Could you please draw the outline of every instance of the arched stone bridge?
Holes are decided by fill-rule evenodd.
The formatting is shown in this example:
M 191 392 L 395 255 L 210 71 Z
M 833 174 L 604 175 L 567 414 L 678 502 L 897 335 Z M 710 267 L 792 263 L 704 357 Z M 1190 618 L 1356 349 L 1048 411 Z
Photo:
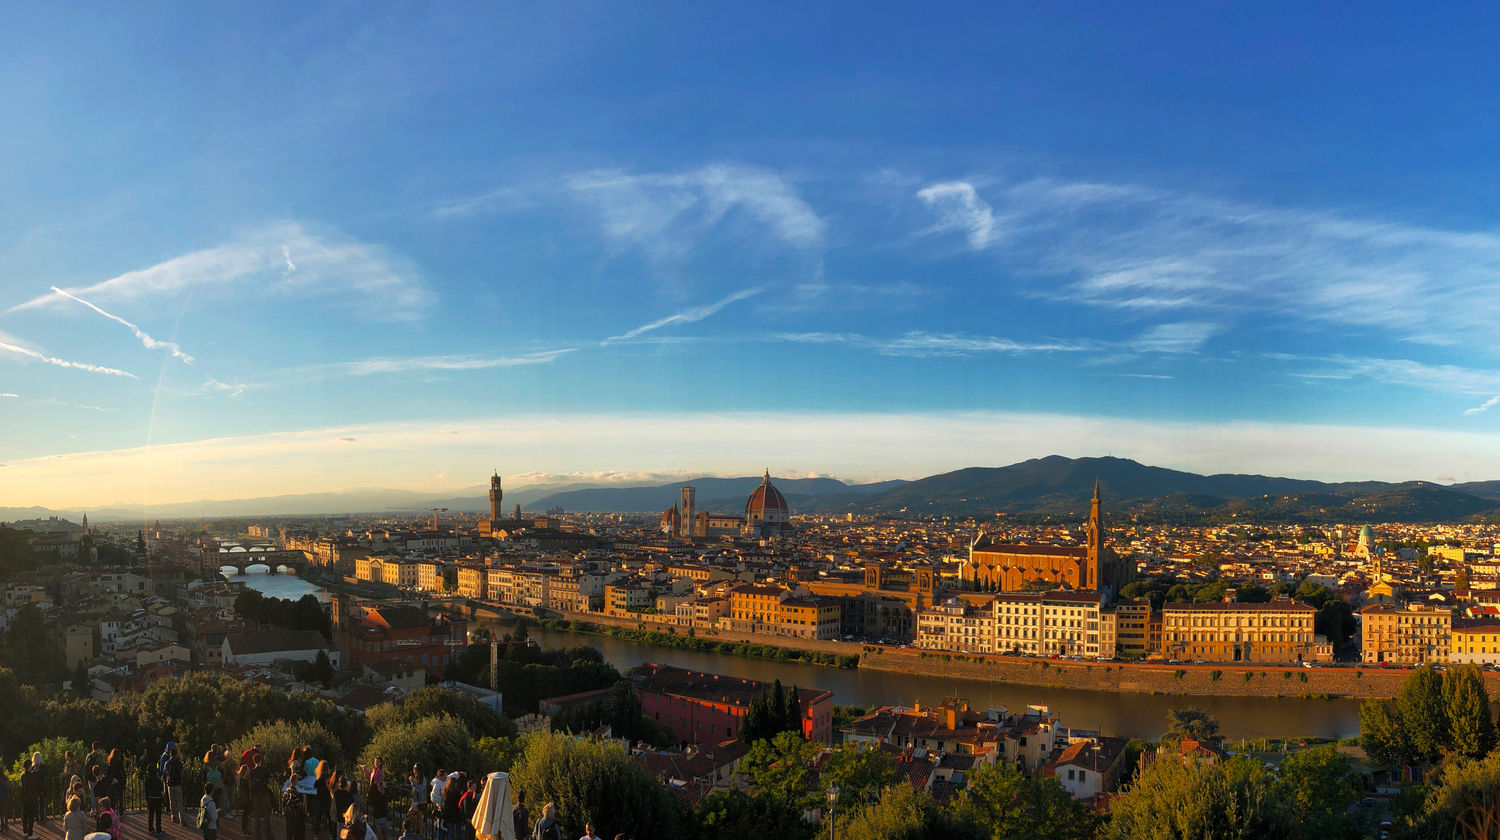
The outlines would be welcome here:
M 237 574 L 245 574 L 251 566 L 266 566 L 270 574 L 276 574 L 278 567 L 283 566 L 294 569 L 301 569 L 309 565 L 305 554 L 299 550 L 272 550 L 256 550 L 221 552 L 211 558 L 208 563 L 217 562 L 217 569 L 234 568 Z

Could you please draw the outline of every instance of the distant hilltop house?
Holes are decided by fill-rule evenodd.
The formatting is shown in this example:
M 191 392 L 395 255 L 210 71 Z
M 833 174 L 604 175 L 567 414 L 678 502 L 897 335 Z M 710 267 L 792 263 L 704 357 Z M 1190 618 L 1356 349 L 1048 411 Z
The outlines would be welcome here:
M 719 514 L 696 510 L 696 489 L 688 485 L 681 488 L 681 501 L 661 514 L 661 531 L 670 537 L 680 539 L 710 539 L 727 536 L 740 536 L 752 539 L 778 539 L 789 537 L 793 532 L 788 504 L 784 496 L 771 482 L 767 469 L 762 482 L 748 497 L 743 514 Z
M 1095 483 L 1085 546 L 1001 543 L 982 530 L 970 545 L 969 558 L 959 569 L 960 580 L 977 591 L 1010 592 L 1041 586 L 1082 590 L 1099 590 L 1112 599 L 1133 576 L 1133 566 L 1106 544 L 1099 484 Z

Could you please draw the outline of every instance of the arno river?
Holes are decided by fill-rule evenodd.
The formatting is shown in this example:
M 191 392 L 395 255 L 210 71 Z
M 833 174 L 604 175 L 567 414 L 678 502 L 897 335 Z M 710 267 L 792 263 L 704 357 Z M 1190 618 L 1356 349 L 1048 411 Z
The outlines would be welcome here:
M 1216 715 L 1225 736 L 1232 740 L 1265 737 L 1350 737 L 1358 734 L 1358 701 L 1176 696 L 1102 692 L 929 677 L 920 675 L 832 668 L 794 663 L 782 663 L 659 647 L 591 635 L 534 630 L 530 633 L 546 648 L 587 645 L 600 649 L 607 661 L 622 672 L 643 662 L 656 662 L 696 670 L 766 681 L 781 679 L 784 684 L 833 690 L 836 704 L 861 706 L 931 704 L 953 695 L 963 696 L 974 706 L 1001 705 L 1018 712 L 1028 704 L 1046 704 L 1069 726 L 1117 736 L 1155 738 L 1162 733 L 1167 709 L 1196 705 Z M 290 574 L 268 575 L 258 572 L 230 577 L 269 596 L 294 599 L 310 593 L 326 600 L 326 592 Z

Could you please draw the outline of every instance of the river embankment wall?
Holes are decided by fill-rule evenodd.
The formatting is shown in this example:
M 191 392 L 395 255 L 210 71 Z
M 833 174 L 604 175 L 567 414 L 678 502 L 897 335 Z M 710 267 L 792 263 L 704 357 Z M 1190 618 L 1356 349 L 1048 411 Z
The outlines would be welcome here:
M 1015 657 L 969 656 L 887 648 L 863 651 L 858 667 L 864 669 L 1029 685 L 1106 691 L 1198 696 L 1312 697 L 1365 699 L 1394 697 L 1402 681 L 1411 672 L 1400 669 L 1371 669 L 1230 664 L 1180 665 L 1128 663 L 1096 663 L 1066 660 L 1044 660 Z M 1491 697 L 1500 696 L 1500 673 L 1488 672 L 1482 674 Z

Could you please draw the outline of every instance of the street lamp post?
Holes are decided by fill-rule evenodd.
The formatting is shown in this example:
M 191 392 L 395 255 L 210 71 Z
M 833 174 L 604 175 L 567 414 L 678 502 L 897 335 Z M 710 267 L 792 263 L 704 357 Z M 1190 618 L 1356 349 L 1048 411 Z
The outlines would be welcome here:
M 836 803 L 839 793 L 839 789 L 837 785 L 832 785 L 827 792 L 827 798 L 829 805 L 830 831 L 830 840 L 836 840 L 835 834 L 836 816 Z

